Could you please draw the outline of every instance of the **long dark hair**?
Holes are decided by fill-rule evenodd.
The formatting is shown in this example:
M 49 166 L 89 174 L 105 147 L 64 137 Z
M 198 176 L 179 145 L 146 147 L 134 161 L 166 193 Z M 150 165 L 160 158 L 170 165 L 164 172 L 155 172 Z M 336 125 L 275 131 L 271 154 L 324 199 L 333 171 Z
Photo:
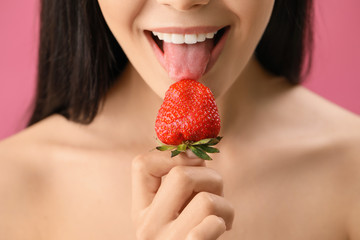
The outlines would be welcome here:
M 86 124 L 91 122 L 96 115 L 106 94 L 128 62 L 127 58 L 108 27 L 102 14 L 97 0 L 41 0 L 40 33 L 40 41 L 37 83 L 37 90 L 33 108 L 33 113 L 27 125 L 31 125 L 55 113 L 61 114 L 69 120 Z M 301 82 L 304 62 L 308 63 L 307 70 L 311 62 L 312 38 L 312 0 L 276 0 L 272 16 L 263 36 L 255 52 L 260 63 L 269 71 L 277 75 L 286 77 L 289 82 L 296 84 Z

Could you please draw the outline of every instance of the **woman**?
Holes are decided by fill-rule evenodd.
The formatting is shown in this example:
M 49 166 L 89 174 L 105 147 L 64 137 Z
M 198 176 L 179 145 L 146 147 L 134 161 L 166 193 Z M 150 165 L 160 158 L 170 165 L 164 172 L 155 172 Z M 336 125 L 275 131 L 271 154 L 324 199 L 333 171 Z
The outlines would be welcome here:
M 0 234 L 6 239 L 249 239 L 360 239 L 360 159 L 360 124 L 358 118 L 317 96 L 300 86 L 305 59 L 310 59 L 312 1 L 258 0 L 149 0 L 43 1 L 41 15 L 41 35 L 37 94 L 33 114 L 28 128 L 0 144 L 1 163 L 0 170 Z M 183 154 L 171 159 L 167 153 L 151 151 L 156 145 L 154 122 L 166 90 L 173 82 L 185 78 L 194 78 L 211 89 L 217 101 L 222 123 L 221 134 L 224 138 L 219 145 L 221 153 L 213 156 L 214 161 L 205 162 L 189 154 Z M 176 44 L 174 38 L 191 39 L 205 33 L 208 40 Z M 170 40 L 160 40 L 166 33 Z M 191 56 L 202 56 L 202 62 Z

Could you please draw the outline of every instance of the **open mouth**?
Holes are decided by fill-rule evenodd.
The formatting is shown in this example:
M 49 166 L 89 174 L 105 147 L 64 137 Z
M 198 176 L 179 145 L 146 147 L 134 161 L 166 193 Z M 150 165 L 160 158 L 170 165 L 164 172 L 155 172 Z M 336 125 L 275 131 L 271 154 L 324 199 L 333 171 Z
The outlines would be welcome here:
M 160 63 L 168 73 L 169 77 L 175 80 L 188 79 L 193 79 L 197 80 L 210 70 L 218 58 L 225 44 L 230 27 L 226 26 L 214 31 L 209 31 L 201 33 L 171 33 L 163 31 L 151 31 L 145 30 L 145 33 L 154 51 L 156 56 Z
M 217 44 L 223 36 L 228 27 L 224 27 L 219 30 L 220 31 L 214 32 L 201 34 L 197 34 L 197 38 L 194 42 L 194 38 L 188 37 L 189 39 L 187 43 L 186 40 L 187 35 L 190 35 L 190 34 L 185 34 L 185 36 L 178 36 L 174 37 L 175 34 L 169 34 L 158 32 L 151 32 L 151 36 L 153 40 L 158 46 L 161 51 L 164 52 L 163 46 L 163 42 L 167 40 L 172 43 L 177 44 L 195 44 L 198 42 L 202 42 L 207 40 L 208 39 L 214 39 L 214 46 L 218 45 Z M 173 38 L 177 38 L 177 40 L 173 41 Z M 191 35 L 195 35 L 196 34 L 192 34 Z

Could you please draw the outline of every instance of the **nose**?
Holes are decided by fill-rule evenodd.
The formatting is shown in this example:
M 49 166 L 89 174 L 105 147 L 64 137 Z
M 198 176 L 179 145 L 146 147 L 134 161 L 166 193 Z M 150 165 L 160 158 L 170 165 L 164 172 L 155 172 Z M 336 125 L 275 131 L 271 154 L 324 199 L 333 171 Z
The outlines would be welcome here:
M 163 5 L 172 7 L 173 8 L 180 11 L 185 11 L 199 7 L 203 6 L 208 4 L 210 0 L 157 0 L 157 2 Z

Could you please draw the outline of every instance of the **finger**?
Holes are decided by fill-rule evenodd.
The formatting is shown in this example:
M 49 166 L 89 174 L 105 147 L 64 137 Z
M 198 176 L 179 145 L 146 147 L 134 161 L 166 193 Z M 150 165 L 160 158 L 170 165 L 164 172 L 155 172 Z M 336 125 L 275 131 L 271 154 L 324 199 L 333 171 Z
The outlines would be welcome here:
M 223 195 L 223 181 L 221 176 L 213 169 L 205 167 L 179 166 L 175 166 L 170 171 L 161 185 L 156 195 L 153 200 L 147 213 L 149 218 L 153 220 L 156 216 L 156 220 L 162 224 L 167 223 L 175 219 L 179 214 L 183 207 L 187 205 L 194 193 L 203 192 L 207 192 L 219 195 Z
M 139 216 L 140 212 L 150 205 L 161 183 L 161 177 L 168 173 L 174 166 L 182 165 L 195 166 L 200 166 L 204 165 L 204 160 L 200 159 L 192 159 L 188 158 L 184 155 L 180 155 L 174 158 L 170 158 L 167 152 L 157 152 L 153 151 L 145 155 L 140 155 L 133 159 L 132 164 L 132 214 L 134 221 L 138 215 Z
M 191 230 L 189 234 L 187 235 L 186 240 L 215 240 L 219 238 L 226 230 L 226 226 L 225 221 L 221 218 L 214 215 L 210 215 L 205 218 L 201 223 Z
M 194 197 L 179 216 L 173 223 L 174 231 L 176 231 L 179 235 L 190 232 L 193 228 L 201 223 L 207 216 L 211 215 L 215 215 L 224 219 L 226 225 L 226 229 L 229 230 L 231 229 L 234 217 L 234 209 L 228 201 L 222 197 L 211 193 L 204 192 L 200 192 Z
M 185 153 L 188 158 L 200 158 L 194 154 L 190 149 L 187 149 Z

